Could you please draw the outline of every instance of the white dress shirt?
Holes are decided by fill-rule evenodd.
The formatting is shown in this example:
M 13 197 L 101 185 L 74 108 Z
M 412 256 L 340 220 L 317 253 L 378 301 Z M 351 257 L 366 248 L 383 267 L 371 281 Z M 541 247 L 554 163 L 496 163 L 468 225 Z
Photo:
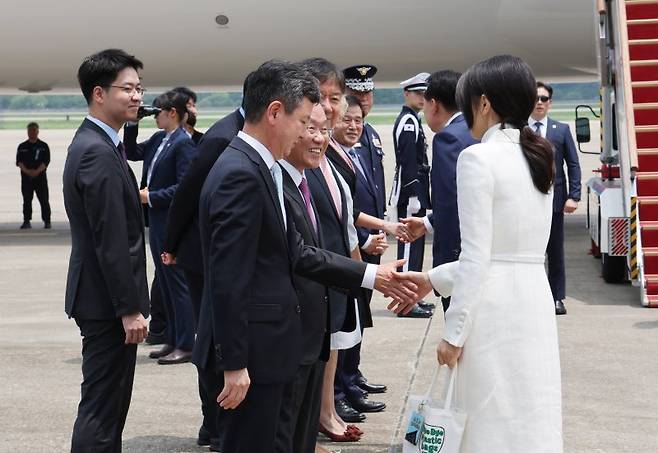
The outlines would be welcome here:
M 115 146 L 119 146 L 117 145 L 121 142 L 118 132 L 108 125 L 102 121 L 96 118 L 91 115 L 87 115 L 86 119 L 92 122 L 101 128 L 110 138 Z
M 535 120 L 534 118 L 530 117 L 528 120 L 528 124 L 533 131 L 533 133 L 536 129 L 536 124 L 538 121 L 541 125 L 540 126 L 541 137 L 546 138 L 547 129 L 548 121 L 548 116 L 546 115 L 543 119 L 539 120 Z

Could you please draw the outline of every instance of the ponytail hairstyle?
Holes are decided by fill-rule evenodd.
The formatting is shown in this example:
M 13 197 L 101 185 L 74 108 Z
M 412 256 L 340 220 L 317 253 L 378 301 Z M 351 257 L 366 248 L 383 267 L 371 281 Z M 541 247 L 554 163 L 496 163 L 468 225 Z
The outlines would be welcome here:
M 537 94 L 535 78 L 529 66 L 520 58 L 508 55 L 501 55 L 484 60 L 474 65 L 460 78 L 457 88 L 457 101 L 469 127 L 472 128 L 474 121 L 474 112 L 482 95 L 486 96 L 492 108 L 501 118 L 501 128 L 510 127 L 520 130 L 520 145 L 529 166 L 532 179 L 536 188 L 543 193 L 548 193 L 554 181 L 555 173 L 552 145 L 545 139 L 538 135 L 528 126 L 527 121 L 535 106 Z

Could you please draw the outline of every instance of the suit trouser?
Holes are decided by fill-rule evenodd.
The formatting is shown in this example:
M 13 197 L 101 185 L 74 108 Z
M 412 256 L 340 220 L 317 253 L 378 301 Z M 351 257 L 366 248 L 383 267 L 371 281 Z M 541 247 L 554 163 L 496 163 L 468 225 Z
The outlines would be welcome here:
M 561 210 L 560 212 L 553 212 L 551 230 L 547 247 L 548 269 L 548 278 L 554 300 L 562 300 L 565 298 L 566 286 L 565 264 L 564 251 L 564 214 Z
M 275 441 L 282 401 L 286 384 L 282 383 L 268 384 L 259 384 L 252 381 L 245 398 L 236 409 L 226 410 L 217 405 L 217 414 L 218 422 L 223 429 L 221 435 L 221 451 L 228 453 L 270 453 L 275 451 Z M 203 376 L 204 383 L 208 384 L 208 390 L 212 392 L 212 397 L 216 400 L 224 385 L 223 373 L 216 373 L 205 370 L 199 370 L 199 374 Z
M 217 406 L 216 399 L 212 397 L 214 391 L 211 384 L 210 387 L 204 380 L 200 371 L 198 372 L 198 385 L 203 417 L 202 427 L 210 434 L 211 439 L 218 439 L 220 430 L 217 424 Z M 184 270 L 184 274 L 186 279 L 190 294 L 193 309 L 195 332 L 197 331 L 203 288 L 203 275 L 189 270 Z M 219 442 L 213 440 L 213 444 Z
M 81 398 L 73 431 L 71 453 L 115 453 L 121 451 L 121 437 L 130 404 L 135 366 L 137 345 L 124 345 L 125 335 L 121 319 L 114 320 L 76 320 L 82 336 L 82 369 L 83 381 L 81 385 Z
M 209 433 L 212 445 L 221 445 L 222 433 L 223 435 L 222 422 L 220 416 L 219 406 L 216 399 L 222 389 L 223 383 L 223 377 L 214 372 L 205 370 L 197 367 L 199 389 L 199 393 L 202 405 L 203 422 L 201 426 Z
M 153 208 L 149 212 L 150 229 L 149 234 L 150 245 L 157 274 L 161 279 L 160 283 L 163 301 L 167 316 L 167 343 L 178 349 L 189 351 L 193 350 L 195 328 L 193 310 L 189 292 L 183 271 L 176 265 L 163 265 L 160 255 L 164 248 L 164 228 L 166 220 L 166 212 L 154 214 Z
M 149 331 L 155 334 L 163 334 L 166 332 L 167 322 L 165 309 L 163 304 L 162 293 L 158 276 L 157 271 L 156 272 L 151 286 L 150 301 L 150 312 Z
M 405 243 L 398 241 L 397 259 L 406 259 L 407 261 L 400 271 L 422 271 L 423 267 L 424 250 L 425 242 L 425 234 L 411 243 Z M 412 217 L 425 217 L 425 209 L 420 209 L 419 213 L 413 214 L 408 213 L 408 204 L 398 205 L 399 218 L 414 216 Z
M 334 397 L 336 401 L 346 398 L 350 401 L 363 398 L 366 394 L 355 382 L 361 375 L 358 367 L 360 363 L 360 354 L 362 341 L 351 348 L 338 351 L 336 374 L 334 382 Z M 361 331 L 363 335 L 363 327 Z
M 193 309 L 195 332 L 196 332 L 198 324 L 203 292 L 204 279 L 202 274 L 184 269 L 184 274 L 187 284 Z
M 285 386 L 276 438 L 275 453 L 314 453 L 319 425 L 323 377 L 326 363 L 319 360 L 314 363 L 301 365 L 293 382 Z
M 24 221 L 30 221 L 32 218 L 32 202 L 34 193 L 36 193 L 41 209 L 41 217 L 44 222 L 50 222 L 51 218 L 51 209 L 49 203 L 49 196 L 46 172 L 45 171 L 35 178 L 32 178 L 26 175 L 21 172 L 21 189 L 23 200 L 23 215 Z

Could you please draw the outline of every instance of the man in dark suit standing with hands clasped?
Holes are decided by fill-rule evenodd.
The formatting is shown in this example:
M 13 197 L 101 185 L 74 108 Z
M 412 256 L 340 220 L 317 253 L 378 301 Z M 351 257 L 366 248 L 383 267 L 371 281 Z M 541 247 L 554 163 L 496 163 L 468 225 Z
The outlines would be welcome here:
M 565 315 L 567 311 L 563 301 L 566 296 L 566 278 L 564 252 L 564 214 L 573 213 L 577 208 L 581 195 L 581 171 L 577 151 L 568 125 L 551 119 L 548 115 L 552 102 L 553 89 L 550 85 L 537 81 L 537 101 L 528 123 L 535 133 L 549 140 L 553 146 L 554 153 L 555 171 L 553 202 L 553 214 L 550 237 L 547 247 L 548 277 L 554 300 L 556 315 Z M 566 162 L 567 172 L 565 177 L 564 166 Z
M 298 65 L 281 61 L 268 61 L 251 75 L 244 101 L 245 127 L 232 141 L 213 167 L 202 189 L 199 211 L 199 219 L 205 270 L 204 293 L 193 359 L 205 381 L 214 382 L 225 430 L 222 451 L 234 453 L 270 452 L 274 450 L 274 440 L 285 385 L 293 380 L 301 361 L 301 335 L 300 306 L 293 280 L 293 272 L 326 284 L 347 288 L 373 287 L 400 300 L 400 306 L 412 305 L 415 296 L 410 289 L 392 285 L 390 279 L 395 263 L 379 266 L 358 262 L 303 244 L 292 217 L 288 215 L 284 200 L 282 169 L 276 161 L 286 156 L 305 131 L 314 104 L 319 101 L 318 81 Z
M 135 121 L 143 92 L 138 72 L 143 67 L 140 61 L 121 50 L 111 49 L 86 57 L 78 71 L 78 79 L 90 113 L 79 128 L 69 148 L 63 175 L 64 202 L 70 223 L 72 247 L 66 289 L 66 313 L 75 319 L 83 338 L 81 399 L 72 437 L 71 452 L 120 452 L 122 434 L 131 398 L 137 346 L 146 336 L 149 305 L 146 276 L 144 231 L 141 204 L 135 178 L 127 164 L 123 146 L 117 134 L 126 121 Z

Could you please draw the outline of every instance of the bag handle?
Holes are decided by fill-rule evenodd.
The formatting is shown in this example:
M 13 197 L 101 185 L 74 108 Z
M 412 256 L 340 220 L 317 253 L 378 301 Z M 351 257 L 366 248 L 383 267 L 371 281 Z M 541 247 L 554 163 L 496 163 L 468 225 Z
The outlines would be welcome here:
M 454 365 L 456 366 L 452 369 L 448 369 L 449 377 L 448 382 L 448 386 L 446 391 L 444 407 L 447 410 L 451 408 L 454 392 L 454 388 L 455 378 L 457 373 L 458 365 Z M 443 365 L 437 365 L 434 370 L 429 388 L 425 396 L 420 404 L 421 409 L 430 400 L 431 396 L 434 392 L 438 378 L 440 370 Z

